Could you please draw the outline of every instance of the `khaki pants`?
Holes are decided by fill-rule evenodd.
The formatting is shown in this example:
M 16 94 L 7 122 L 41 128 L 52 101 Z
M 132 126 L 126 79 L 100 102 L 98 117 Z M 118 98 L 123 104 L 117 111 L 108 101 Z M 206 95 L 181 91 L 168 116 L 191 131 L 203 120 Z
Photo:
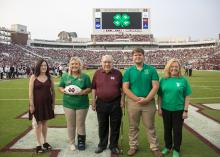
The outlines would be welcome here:
M 150 148 L 152 151 L 157 150 L 159 149 L 159 145 L 158 140 L 156 136 L 155 127 L 154 125 L 155 121 L 155 115 L 156 109 L 155 100 L 152 100 L 150 103 L 146 104 L 138 104 L 130 99 L 128 99 L 128 108 L 129 126 L 129 144 L 130 148 L 132 148 L 137 149 L 138 145 L 138 140 L 139 128 L 140 118 L 142 118 L 143 124 L 145 128 L 145 132 L 148 137 L 148 140 L 150 144 Z
M 89 109 L 84 109 L 76 110 L 64 107 L 65 117 L 66 117 L 67 125 L 68 139 L 70 144 L 74 144 L 75 143 L 75 139 L 76 129 L 77 127 L 77 133 L 80 135 L 84 135 L 86 134 L 85 127 L 85 123 L 86 117 L 88 110 Z

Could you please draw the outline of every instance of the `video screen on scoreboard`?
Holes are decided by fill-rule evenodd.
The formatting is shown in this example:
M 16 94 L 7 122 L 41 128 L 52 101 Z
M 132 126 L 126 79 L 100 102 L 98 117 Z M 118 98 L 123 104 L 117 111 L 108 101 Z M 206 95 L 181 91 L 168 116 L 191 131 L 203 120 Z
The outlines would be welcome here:
M 103 12 L 102 15 L 102 29 L 142 29 L 142 13 L 140 12 Z

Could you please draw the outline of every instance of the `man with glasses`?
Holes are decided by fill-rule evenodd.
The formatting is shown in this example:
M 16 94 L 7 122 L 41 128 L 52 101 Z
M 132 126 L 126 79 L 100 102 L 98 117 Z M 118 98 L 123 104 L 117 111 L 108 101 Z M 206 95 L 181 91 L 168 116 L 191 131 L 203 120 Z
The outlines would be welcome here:
M 97 114 L 99 129 L 99 142 L 98 147 L 95 151 L 95 153 L 100 153 L 107 148 L 109 135 L 109 123 L 110 125 L 110 142 L 109 147 L 111 151 L 112 154 L 114 154 L 118 155 L 120 152 L 118 146 L 118 141 L 120 132 L 120 128 L 122 115 L 122 108 L 121 108 L 124 104 L 124 97 L 122 93 L 122 75 L 120 71 L 116 69 L 113 68 L 113 59 L 111 55 L 105 55 L 104 57 L 103 55 L 101 62 L 102 68 L 98 69 L 95 73 L 92 82 L 92 95 L 93 101 L 92 106 L 93 110 L 96 110 Z

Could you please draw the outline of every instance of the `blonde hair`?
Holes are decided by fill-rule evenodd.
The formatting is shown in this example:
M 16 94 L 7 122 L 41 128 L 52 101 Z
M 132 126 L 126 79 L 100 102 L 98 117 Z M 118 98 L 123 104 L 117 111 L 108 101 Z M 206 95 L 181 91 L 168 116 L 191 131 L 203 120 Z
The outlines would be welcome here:
M 164 69 L 164 74 L 165 78 L 167 78 L 171 76 L 170 72 L 170 68 L 171 66 L 174 62 L 178 63 L 179 67 L 179 70 L 178 77 L 181 77 L 182 76 L 181 71 L 181 66 L 179 60 L 175 58 L 173 58 L 169 60 L 166 65 Z
M 81 74 L 83 68 L 83 64 L 82 60 L 78 57 L 71 57 L 69 63 L 68 74 L 71 75 L 72 75 L 71 64 L 71 63 L 75 61 L 79 63 L 80 64 L 79 73 Z

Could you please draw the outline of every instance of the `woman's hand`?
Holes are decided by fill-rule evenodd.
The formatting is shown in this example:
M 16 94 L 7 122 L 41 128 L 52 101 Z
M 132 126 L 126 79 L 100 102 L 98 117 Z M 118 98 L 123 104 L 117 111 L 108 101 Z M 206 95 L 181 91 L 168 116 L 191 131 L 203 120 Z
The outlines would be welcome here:
M 81 92 L 74 94 L 77 95 L 85 95 L 85 94 L 84 90 L 79 91 Z
M 184 119 L 187 119 L 188 117 L 188 112 L 186 112 L 184 111 L 182 115 L 183 120 Z
M 34 105 L 30 105 L 29 108 L 31 114 L 33 114 L 35 110 L 35 109 Z

